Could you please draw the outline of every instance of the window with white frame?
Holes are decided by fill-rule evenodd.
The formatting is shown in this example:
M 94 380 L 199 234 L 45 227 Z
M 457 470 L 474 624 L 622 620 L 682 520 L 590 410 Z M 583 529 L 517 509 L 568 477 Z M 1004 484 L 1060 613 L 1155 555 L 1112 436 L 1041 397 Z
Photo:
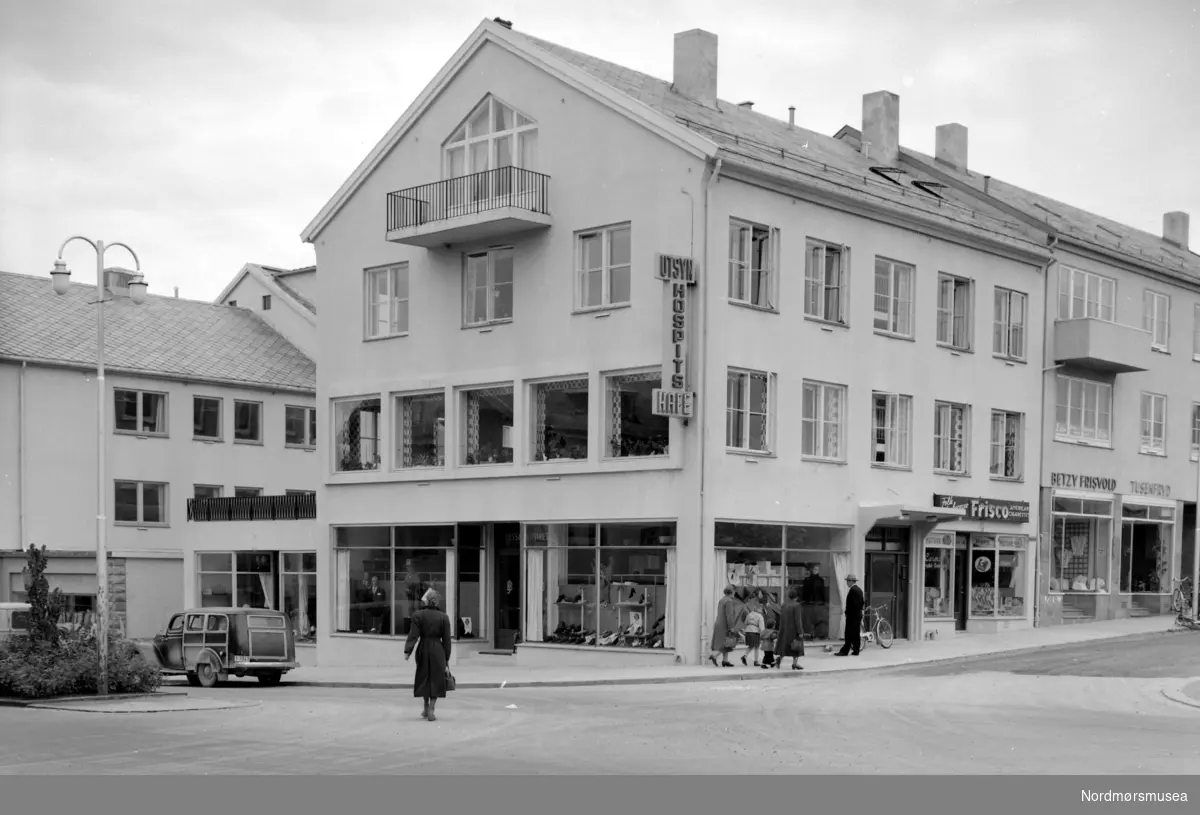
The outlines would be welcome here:
M 749 452 L 766 453 L 771 451 L 772 416 L 771 393 L 772 375 L 766 372 L 729 369 L 727 375 L 727 425 L 726 442 L 729 449 Z
M 1200 302 L 1194 306 L 1193 359 L 1200 362 Z
M 405 335 L 409 330 L 409 264 L 400 264 L 392 267 L 366 270 L 366 302 L 365 307 L 366 339 L 374 339 Z
M 1141 392 L 1141 452 L 1162 455 L 1166 455 L 1165 434 L 1166 430 L 1167 396 L 1160 394 Z
M 219 485 L 208 485 L 194 484 L 194 498 L 199 499 L 210 499 L 221 498 L 223 493 L 223 487 Z
M 660 366 L 650 370 L 606 375 L 605 431 L 608 440 L 606 454 L 610 458 L 669 456 L 670 418 L 653 414 L 653 390 L 662 388 L 662 370 Z
M 1143 329 L 1151 334 L 1151 347 L 1158 350 L 1167 351 L 1169 347 L 1169 333 L 1170 299 L 1167 295 L 1147 290 L 1144 292 L 1143 309 Z
M 257 402 L 234 400 L 234 441 L 245 443 L 262 443 L 262 402 Z
M 945 273 L 939 273 L 938 278 L 937 313 L 937 343 L 959 350 L 971 350 L 973 346 L 972 340 L 973 328 L 973 309 L 972 280 Z
M 1108 384 L 1059 374 L 1057 381 L 1055 438 L 1059 440 L 1111 444 L 1112 404 L 1112 386 Z
M 532 426 L 531 452 L 533 461 L 570 460 L 588 459 L 589 380 L 585 375 L 577 378 L 533 383 L 532 388 Z
M 335 472 L 374 470 L 380 467 L 380 427 L 381 401 L 379 397 L 339 399 L 333 402 L 334 443 L 333 448 Z
M 222 436 L 222 399 L 215 397 L 193 396 L 193 438 L 211 441 L 219 441 Z
M 1023 478 L 1023 415 L 1019 413 L 993 410 L 991 414 L 991 442 L 990 473 L 993 477 L 1017 480 Z
M 966 474 L 968 470 L 970 426 L 969 405 L 945 402 L 935 402 L 934 450 L 934 469 L 939 472 L 959 474 Z
M 114 392 L 114 428 L 116 432 L 144 435 L 167 436 L 167 394 L 129 389 L 116 388 Z
M 627 304 L 631 301 L 631 227 L 629 223 L 619 225 L 577 233 L 576 239 L 576 264 L 578 295 L 577 305 L 580 310 Z
M 114 523 L 126 525 L 167 525 L 167 485 L 162 483 L 139 481 L 119 481 L 115 481 L 114 498 Z
M 845 461 L 843 441 L 844 437 L 846 386 L 812 381 L 805 381 L 803 385 L 802 408 L 802 456 L 834 461 Z
M 467 255 L 465 259 L 463 288 L 464 296 L 464 325 L 469 327 L 513 320 L 514 259 L 512 246 Z
M 443 467 L 445 463 L 446 424 L 445 419 L 445 392 L 440 390 L 433 392 L 400 395 L 396 397 L 396 420 L 397 424 L 395 466 L 402 468 Z
M 903 468 L 911 468 L 912 397 L 893 393 L 873 392 L 872 397 L 873 419 L 872 446 L 872 460 L 875 465 Z
M 445 144 L 444 176 L 447 180 L 512 166 L 531 171 L 537 170 L 537 123 L 500 101 L 488 96 L 452 134 Z M 504 192 L 503 185 L 480 183 L 470 189 L 471 200 L 480 200 Z
M 874 306 L 874 325 L 876 331 L 904 337 L 913 337 L 913 292 L 915 269 L 910 265 L 876 257 L 875 264 Z
M 774 308 L 773 294 L 774 282 L 774 230 L 766 226 L 752 224 L 731 219 L 729 235 L 729 299 L 734 302 L 766 309 Z
M 492 387 L 464 389 L 460 391 L 462 412 L 461 431 L 460 435 L 462 452 L 459 464 L 468 465 L 510 463 L 514 462 L 514 387 L 510 384 Z
M 316 407 L 294 406 L 285 406 L 285 446 L 311 448 L 316 446 Z
M 1191 457 L 1194 460 L 1200 460 L 1200 403 L 1194 403 L 1192 406 L 1191 421 Z
M 1026 347 L 1025 338 L 1026 328 L 1027 294 L 997 287 L 994 296 L 994 315 L 993 354 L 1015 360 L 1024 360 L 1026 356 Z
M 848 247 L 808 239 L 806 247 L 805 292 L 805 315 L 815 319 L 838 324 L 846 324 L 846 309 L 848 294 Z
M 1068 267 L 1061 266 L 1059 274 L 1058 307 L 1058 320 L 1092 318 L 1110 322 L 1115 322 L 1115 297 L 1116 283 L 1114 279 Z

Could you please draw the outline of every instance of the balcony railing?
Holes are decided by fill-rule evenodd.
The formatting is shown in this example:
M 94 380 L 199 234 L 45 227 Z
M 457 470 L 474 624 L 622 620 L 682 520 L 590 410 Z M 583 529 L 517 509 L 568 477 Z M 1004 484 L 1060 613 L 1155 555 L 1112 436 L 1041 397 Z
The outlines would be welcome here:
M 200 522 L 215 521 L 305 520 L 316 519 L 316 494 L 297 494 L 248 497 L 194 498 L 187 500 L 187 520 Z
M 525 169 L 509 166 L 413 187 L 388 194 L 387 229 L 391 231 L 416 227 L 457 217 L 511 207 L 548 215 L 548 188 L 549 176 Z

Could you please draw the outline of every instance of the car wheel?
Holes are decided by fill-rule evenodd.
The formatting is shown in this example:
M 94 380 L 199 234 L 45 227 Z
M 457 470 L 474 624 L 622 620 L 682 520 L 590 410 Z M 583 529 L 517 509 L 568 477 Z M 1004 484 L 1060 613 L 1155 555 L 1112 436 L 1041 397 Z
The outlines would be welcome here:
M 208 661 L 202 661 L 196 665 L 196 674 L 200 686 L 206 688 L 214 688 L 218 682 L 218 675 L 216 670 L 212 663 Z
M 269 672 L 261 673 L 257 675 L 259 683 L 265 686 L 276 686 L 280 684 L 282 677 L 282 672 L 278 671 L 273 671 Z
M 200 687 L 201 684 L 200 680 L 196 674 L 192 672 L 188 672 L 186 676 L 188 684 L 193 687 Z

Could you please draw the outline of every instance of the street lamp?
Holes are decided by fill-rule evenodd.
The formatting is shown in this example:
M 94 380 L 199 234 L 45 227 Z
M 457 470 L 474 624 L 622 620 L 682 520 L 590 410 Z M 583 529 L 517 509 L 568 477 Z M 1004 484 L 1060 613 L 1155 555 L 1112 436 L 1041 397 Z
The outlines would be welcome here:
M 69 290 L 70 272 L 62 258 L 63 251 L 71 241 L 81 240 L 93 247 L 97 257 L 97 335 L 97 481 L 96 546 L 98 588 L 97 597 L 98 629 L 98 696 L 108 695 L 108 635 L 109 631 L 106 526 L 105 452 L 106 448 L 104 351 L 105 347 L 104 294 L 104 258 L 106 250 L 113 247 L 122 247 L 133 257 L 138 274 L 129 282 L 130 299 L 136 304 L 145 303 L 147 286 L 140 272 L 140 263 L 135 252 L 124 243 L 108 244 L 80 236 L 72 236 L 61 245 L 51 274 L 55 293 L 62 296 Z

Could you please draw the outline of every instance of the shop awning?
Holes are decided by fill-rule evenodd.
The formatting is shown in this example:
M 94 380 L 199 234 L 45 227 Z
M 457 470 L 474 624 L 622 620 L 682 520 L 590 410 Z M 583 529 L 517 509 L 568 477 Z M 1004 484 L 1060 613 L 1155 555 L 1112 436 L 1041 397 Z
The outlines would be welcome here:
M 961 519 L 966 515 L 966 509 L 904 504 L 864 504 L 859 506 L 859 525 L 861 530 L 867 530 L 881 523 L 898 526 L 908 526 L 919 523 L 934 524 Z

